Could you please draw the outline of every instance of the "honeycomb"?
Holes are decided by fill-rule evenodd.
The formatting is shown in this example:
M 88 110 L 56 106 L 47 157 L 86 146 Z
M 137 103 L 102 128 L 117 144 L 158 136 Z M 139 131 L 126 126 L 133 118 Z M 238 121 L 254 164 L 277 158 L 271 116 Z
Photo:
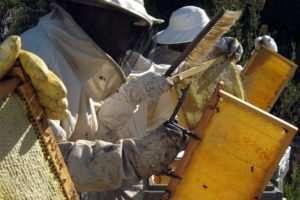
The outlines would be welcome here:
M 27 118 L 28 114 L 25 103 L 18 95 L 11 93 L 2 104 L 0 110 L 0 126 L 1 128 L 0 141 L 0 199 L 8 200 L 13 199 L 66 199 L 59 181 L 52 169 L 50 164 L 49 158 L 45 157 L 43 146 L 39 139 L 34 127 Z
M 259 198 L 263 191 L 266 184 L 278 165 L 280 159 L 297 130 L 288 131 L 285 127 L 287 125 L 277 118 L 270 118 L 269 114 L 254 108 L 243 102 L 237 103 L 226 98 L 221 98 L 202 136 L 202 140 L 195 148 L 180 181 L 171 197 L 172 200 L 190 200 L 194 199 L 213 200 L 241 200 L 254 199 Z
M 188 93 L 182 105 L 181 109 L 188 129 L 191 130 L 195 128 L 201 118 L 202 114 L 208 103 L 217 85 L 221 81 L 225 82 L 224 83 L 223 89 L 239 98 L 245 99 L 244 92 L 237 68 L 233 62 L 226 60 L 228 61 L 217 62 L 219 61 L 214 62 L 209 68 L 184 79 L 174 85 L 177 97 L 181 97 L 181 88 L 186 88 L 190 81 L 192 81 L 192 83 Z
M 272 107 L 277 99 L 283 88 L 294 72 L 296 67 L 296 65 L 278 54 L 267 49 L 262 47 L 258 50 L 256 54 L 253 54 L 253 61 L 249 65 L 245 67 L 245 71 L 243 76 L 242 81 L 247 99 L 247 101 L 256 106 L 264 110 L 269 111 Z

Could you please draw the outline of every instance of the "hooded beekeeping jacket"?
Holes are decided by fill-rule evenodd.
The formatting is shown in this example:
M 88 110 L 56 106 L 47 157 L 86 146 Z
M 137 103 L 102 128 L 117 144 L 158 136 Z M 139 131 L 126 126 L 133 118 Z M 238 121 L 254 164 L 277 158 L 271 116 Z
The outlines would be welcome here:
M 120 89 L 118 95 L 113 95 L 115 104 L 111 107 L 105 107 L 102 101 L 119 89 L 126 79 L 121 69 L 106 53 L 102 51 L 76 23 L 69 14 L 56 4 L 54 10 L 49 14 L 41 18 L 37 26 L 27 31 L 21 35 L 22 41 L 22 49 L 35 53 L 44 60 L 48 67 L 58 75 L 67 87 L 68 92 L 67 97 L 69 104 L 70 116 L 62 121 L 49 120 L 63 155 L 66 161 L 69 172 L 77 190 L 85 192 L 99 192 L 119 188 L 126 180 L 135 182 L 150 175 L 161 173 L 176 156 L 181 142 L 174 134 L 164 134 L 167 132 L 164 127 L 160 127 L 155 133 L 150 133 L 142 139 L 133 139 L 121 140 L 114 144 L 97 139 L 104 137 L 106 132 L 117 130 L 121 128 L 131 116 L 136 108 L 136 105 L 129 101 L 129 97 Z M 118 118 L 114 118 L 114 110 L 121 110 L 118 114 Z M 130 94 L 138 94 L 138 91 L 132 92 L 126 92 Z

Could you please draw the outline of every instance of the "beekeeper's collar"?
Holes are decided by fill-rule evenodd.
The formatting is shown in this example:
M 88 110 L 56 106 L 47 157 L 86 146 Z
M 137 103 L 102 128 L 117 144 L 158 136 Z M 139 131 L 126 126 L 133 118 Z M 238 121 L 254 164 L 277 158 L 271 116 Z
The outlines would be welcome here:
M 56 4 L 53 4 L 54 8 L 53 12 L 45 17 L 41 18 L 39 25 L 43 26 L 49 38 L 59 51 L 56 56 L 61 56 L 66 59 L 71 68 L 80 80 L 84 88 L 86 95 L 92 97 L 96 102 L 104 99 L 117 90 L 126 79 L 122 70 L 115 61 L 94 43 L 90 37 L 86 34 L 66 11 Z
M 172 13 L 170 18 L 168 27 L 164 30 L 158 33 L 157 39 L 157 43 L 164 44 L 175 44 L 182 43 L 191 42 L 204 27 L 209 21 L 209 19 L 204 10 L 198 7 L 192 6 L 186 6 L 177 10 Z
M 144 1 L 142 0 L 69 0 L 71 1 L 88 5 L 102 7 L 107 7 L 117 9 L 134 15 L 145 21 L 140 21 L 138 25 L 149 25 L 151 28 L 153 24 L 158 23 L 162 23 L 165 21 L 161 19 L 158 19 L 148 14 L 144 6 Z

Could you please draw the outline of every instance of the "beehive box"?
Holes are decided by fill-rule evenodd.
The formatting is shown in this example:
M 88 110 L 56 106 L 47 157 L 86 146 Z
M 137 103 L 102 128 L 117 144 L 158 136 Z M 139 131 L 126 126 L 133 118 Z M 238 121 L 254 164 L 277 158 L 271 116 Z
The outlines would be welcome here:
M 74 186 L 67 170 L 66 166 L 55 139 L 42 108 L 35 94 L 30 82 L 23 73 L 21 68 L 16 66 L 12 69 L 10 73 L 0 81 L 0 128 L 1 126 L 0 136 L 0 199 L 10 200 L 27 199 L 37 200 L 46 199 L 79 199 Z
M 248 61 L 246 65 L 243 69 L 241 73 L 242 82 L 245 90 L 246 97 L 248 102 L 266 111 L 270 111 L 287 83 L 293 75 L 297 67 L 298 66 L 284 57 L 268 48 L 263 45 L 258 45 L 251 57 Z
M 182 200 L 190 200 L 195 199 L 202 200 L 248 200 L 259 199 L 277 167 L 280 160 L 297 131 L 297 128 L 272 115 L 221 90 L 218 86 L 201 119 L 195 131 L 198 136 L 202 138 L 202 141 L 191 140 L 183 156 L 176 169 L 175 174 L 182 177 L 182 180 L 172 178 L 167 187 L 167 191 L 164 195 L 163 199 Z

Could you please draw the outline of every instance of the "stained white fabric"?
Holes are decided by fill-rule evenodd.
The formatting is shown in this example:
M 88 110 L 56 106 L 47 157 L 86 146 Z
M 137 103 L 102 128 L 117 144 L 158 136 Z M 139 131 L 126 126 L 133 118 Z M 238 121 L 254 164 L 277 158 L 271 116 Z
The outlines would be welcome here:
M 135 138 L 139 138 L 145 135 L 146 131 L 151 131 L 170 118 L 174 108 L 171 98 L 168 91 L 166 86 L 165 89 L 160 91 L 159 95 L 155 95 L 156 98 L 149 99 L 145 101 L 140 102 L 136 108 L 132 117 L 126 123 L 123 128 L 117 131 L 118 138 L 122 138 L 121 139 L 134 137 Z M 130 74 L 130 79 L 135 80 L 135 79 L 144 75 L 144 73 L 155 72 L 160 74 L 164 74 L 164 72 L 168 69 L 169 65 L 159 65 L 154 64 L 150 65 L 136 65 L 136 68 L 134 68 L 134 72 Z M 141 60 L 147 60 L 143 57 L 140 57 Z M 146 63 L 145 61 L 141 61 L 141 63 Z
M 131 81 L 125 85 L 121 88 L 120 93 L 124 92 L 131 103 L 133 103 L 136 105 L 142 102 L 143 101 L 152 101 L 157 102 L 160 97 L 161 94 L 169 90 L 171 85 L 171 83 L 164 77 L 158 74 L 149 72 L 149 73 L 145 74 L 142 76 L 136 79 Z
M 230 37 L 223 37 L 222 36 L 215 46 L 215 49 L 219 48 L 220 50 L 221 48 L 221 54 L 224 54 L 230 56 L 234 58 L 238 61 L 240 60 L 243 53 L 243 48 L 242 46 L 236 38 Z
M 116 132 L 118 136 L 117 139 L 114 134 L 108 133 L 105 138 L 114 141 L 119 138 L 123 139 L 132 137 L 137 138 L 143 137 L 146 131 L 150 131 L 154 129 L 164 122 L 169 119 L 175 107 L 173 104 L 170 94 L 165 89 L 164 91 L 166 92 L 160 93 L 159 98 L 149 99 L 147 101 L 143 101 L 138 105 L 134 111 L 134 115 L 127 121 L 123 128 Z M 160 64 L 158 65 L 154 63 L 148 64 L 152 62 L 142 56 L 138 55 L 139 57 L 137 63 L 133 69 L 133 72 L 129 75 L 129 79 L 134 80 L 139 77 L 143 76 L 145 74 L 150 72 L 154 72 L 160 74 L 164 74 L 170 66 L 169 64 Z M 188 63 L 182 62 L 180 66 L 174 71 L 174 74 L 184 71 L 191 67 Z M 174 51 L 161 51 L 162 56 L 169 55 L 175 52 L 176 55 L 179 55 Z M 164 58 L 167 63 L 171 61 Z M 110 109 L 115 109 L 112 105 Z M 115 104 L 117 103 L 111 103 L 111 105 Z M 168 57 L 172 59 L 174 57 Z
M 97 123 L 95 115 L 92 111 L 95 109 L 86 101 L 90 101 L 86 96 L 90 97 L 95 101 L 99 101 L 104 99 L 116 91 L 126 80 L 121 68 L 92 41 L 63 9 L 57 5 L 53 12 L 41 18 L 39 24 L 35 27 L 27 31 L 21 35 L 22 41 L 22 48 L 36 54 L 42 58 L 51 70 L 55 72 L 62 80 L 68 89 L 67 97 L 69 104 L 68 108 L 72 114 L 66 119 L 61 121 L 60 124 L 66 133 L 62 134 L 67 138 L 62 137 L 62 140 L 68 140 L 72 136 L 73 141 L 78 138 L 95 139 L 95 134 L 97 130 Z
M 102 102 L 100 108 L 97 113 L 97 117 L 100 125 L 105 127 L 107 131 L 101 131 L 100 135 L 96 138 L 100 138 L 106 141 L 114 142 L 120 138 L 127 138 L 131 137 L 138 138 L 145 135 L 147 130 L 147 103 L 151 102 L 154 104 L 159 101 L 161 95 L 169 90 L 170 86 L 169 82 L 163 76 L 156 74 L 152 72 L 149 72 L 129 82 L 120 88 L 119 92 L 114 94 Z M 118 135 L 120 137 L 115 137 Z
M 137 181 L 150 175 L 168 171 L 167 165 L 173 160 L 180 148 L 183 138 L 181 134 L 166 128 L 162 126 L 140 139 L 129 139 L 120 141 L 116 144 L 97 140 L 105 131 L 110 132 L 110 127 L 101 123 L 101 118 L 97 117 L 106 98 L 115 93 L 126 79 L 120 67 L 92 41 L 63 9 L 56 5 L 53 12 L 41 18 L 37 26 L 27 31 L 21 35 L 23 45 L 22 48 L 36 54 L 43 59 L 49 68 L 59 76 L 66 86 L 68 93 L 67 97 L 71 116 L 61 121 L 50 120 L 50 124 L 59 143 L 60 148 L 68 167 L 69 172 L 76 188 L 80 192 L 93 191 L 97 192 L 119 188 L 124 181 Z M 127 110 L 123 111 L 125 116 L 132 115 L 131 109 L 136 109 L 134 105 L 125 94 L 126 101 L 121 100 Z M 145 95 L 151 94 L 148 90 Z M 119 120 L 116 116 L 115 121 Z
M 100 140 L 91 141 L 83 140 L 78 140 L 75 142 L 70 142 L 68 141 L 59 143 L 59 147 L 65 160 L 71 177 L 75 185 L 76 189 L 80 192 L 100 192 L 119 188 L 123 183 L 125 181 L 133 183 L 137 183 L 140 179 L 149 177 L 153 174 L 157 175 L 168 172 L 170 163 L 176 158 L 182 144 L 185 140 L 181 133 L 169 129 L 164 126 L 160 126 L 142 138 L 138 139 L 129 139 L 119 140 L 119 144 L 114 144 Z M 116 199 L 116 197 L 112 197 L 109 199 Z

